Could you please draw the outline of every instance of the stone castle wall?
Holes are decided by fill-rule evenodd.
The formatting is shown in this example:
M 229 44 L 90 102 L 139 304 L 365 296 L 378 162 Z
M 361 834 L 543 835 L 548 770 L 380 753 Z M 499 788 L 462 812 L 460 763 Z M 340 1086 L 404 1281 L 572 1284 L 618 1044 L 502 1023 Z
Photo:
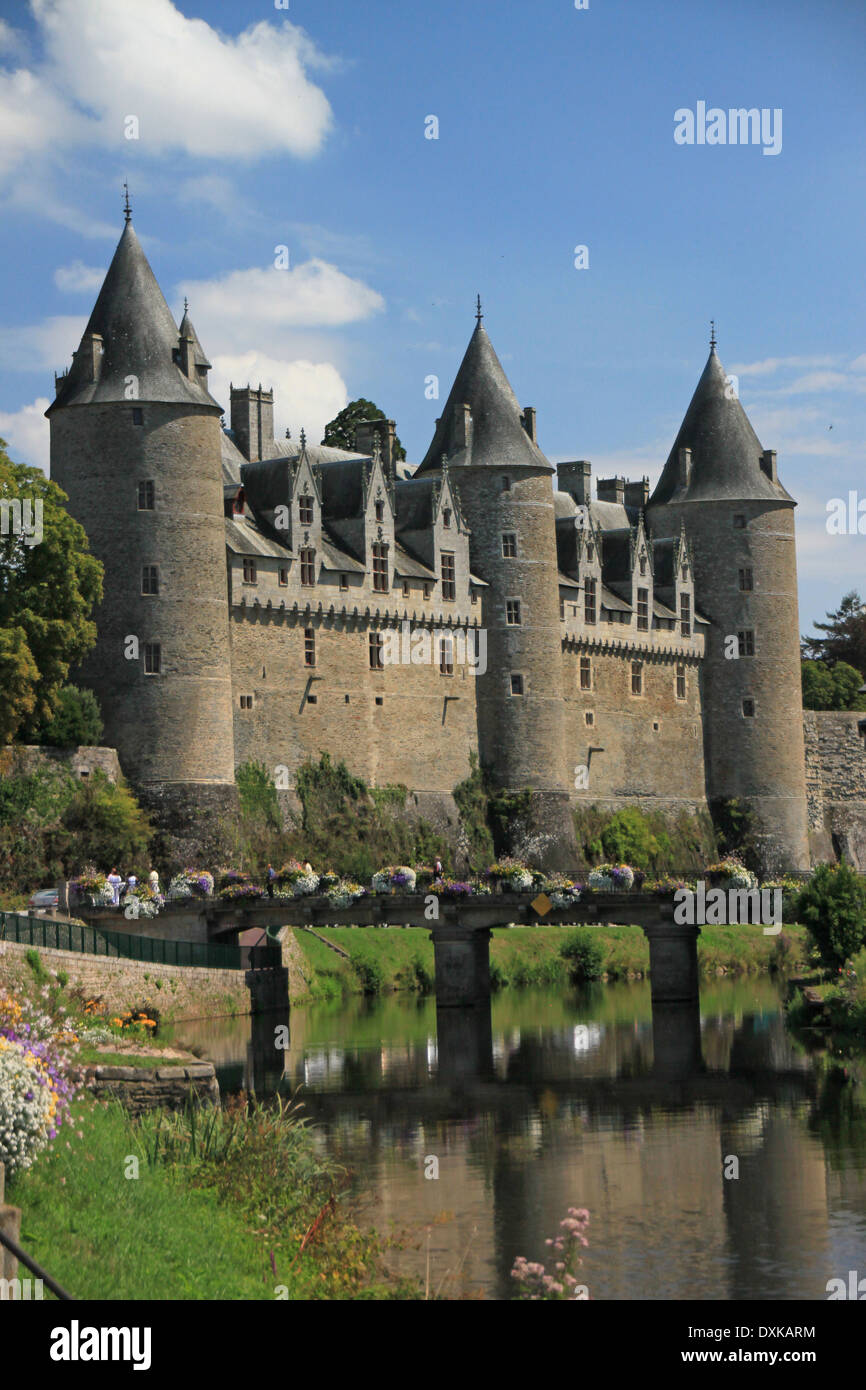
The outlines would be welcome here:
M 834 859 L 842 855 L 860 869 L 866 871 L 866 738 L 859 730 L 866 713 L 854 711 L 804 711 L 804 726 L 806 753 L 806 779 L 810 836 L 813 860 Z

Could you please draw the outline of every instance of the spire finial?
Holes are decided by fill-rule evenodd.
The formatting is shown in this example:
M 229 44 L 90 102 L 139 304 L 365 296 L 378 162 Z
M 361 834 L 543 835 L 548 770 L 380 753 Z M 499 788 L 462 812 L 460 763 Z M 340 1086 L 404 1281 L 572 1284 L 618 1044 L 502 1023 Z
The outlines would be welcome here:
M 131 219 L 131 209 L 129 199 L 129 194 L 128 181 L 124 180 L 123 186 L 124 192 L 124 206 L 125 224 L 129 223 Z
M 371 458 L 374 463 L 381 463 L 381 440 L 379 432 L 377 431 L 374 436 L 371 453 Z
M 715 352 L 716 346 L 715 324 L 714 320 L 711 320 L 711 328 L 710 345 L 711 351 Z
M 184 314 L 186 315 L 188 312 L 189 304 L 188 299 L 185 295 L 184 300 Z
M 476 320 L 479 325 L 481 323 L 483 316 L 480 294 L 478 294 L 476 301 Z
M 301 451 L 305 450 L 306 444 L 306 435 L 303 426 L 300 431 L 300 443 Z

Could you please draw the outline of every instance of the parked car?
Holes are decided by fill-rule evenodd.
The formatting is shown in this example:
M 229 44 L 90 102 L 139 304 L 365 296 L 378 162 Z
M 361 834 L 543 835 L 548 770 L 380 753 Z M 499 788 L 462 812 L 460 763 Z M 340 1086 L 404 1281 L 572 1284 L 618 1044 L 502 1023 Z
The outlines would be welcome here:
M 59 906 L 59 898 L 58 891 L 54 888 L 35 891 L 30 897 L 28 907 L 38 915 L 57 911 Z

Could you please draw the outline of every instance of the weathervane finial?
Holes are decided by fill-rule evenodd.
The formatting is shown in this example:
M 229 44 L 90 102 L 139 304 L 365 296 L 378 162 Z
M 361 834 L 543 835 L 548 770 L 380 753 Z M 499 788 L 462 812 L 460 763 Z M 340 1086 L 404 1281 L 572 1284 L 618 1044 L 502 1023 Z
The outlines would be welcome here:
M 479 325 L 483 317 L 480 294 L 478 294 L 476 301 L 476 320 Z
M 124 207 L 125 223 L 128 224 L 131 219 L 131 211 L 129 199 L 129 194 L 128 181 L 124 180 L 123 186 L 124 190 Z
M 715 351 L 716 347 L 715 322 L 711 319 L 711 329 L 710 346 L 712 351 Z

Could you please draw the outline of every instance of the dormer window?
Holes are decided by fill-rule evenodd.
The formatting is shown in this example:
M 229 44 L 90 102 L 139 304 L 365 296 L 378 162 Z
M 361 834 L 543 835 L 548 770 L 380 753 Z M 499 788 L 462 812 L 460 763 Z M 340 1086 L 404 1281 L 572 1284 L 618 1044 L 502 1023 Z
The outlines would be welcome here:
M 587 544 L 586 552 L 587 556 L 587 561 L 592 562 L 594 558 L 594 544 L 590 540 Z
M 503 474 L 502 479 L 502 491 L 506 492 L 511 490 L 511 480 L 509 476 Z
M 388 592 L 389 585 L 388 580 L 388 546 L 381 544 L 372 544 L 372 570 L 374 591 L 381 592 Z
M 442 514 L 443 520 L 443 529 L 451 529 L 451 520 L 452 514 L 451 509 L 444 509 Z
M 375 519 L 378 524 L 384 522 L 384 502 L 380 500 L 375 502 Z
M 299 518 L 301 526 L 309 526 L 313 524 L 313 498 L 305 494 L 299 498 Z
M 640 575 L 645 576 L 647 572 L 647 558 L 645 553 L 641 553 L 639 561 Z

